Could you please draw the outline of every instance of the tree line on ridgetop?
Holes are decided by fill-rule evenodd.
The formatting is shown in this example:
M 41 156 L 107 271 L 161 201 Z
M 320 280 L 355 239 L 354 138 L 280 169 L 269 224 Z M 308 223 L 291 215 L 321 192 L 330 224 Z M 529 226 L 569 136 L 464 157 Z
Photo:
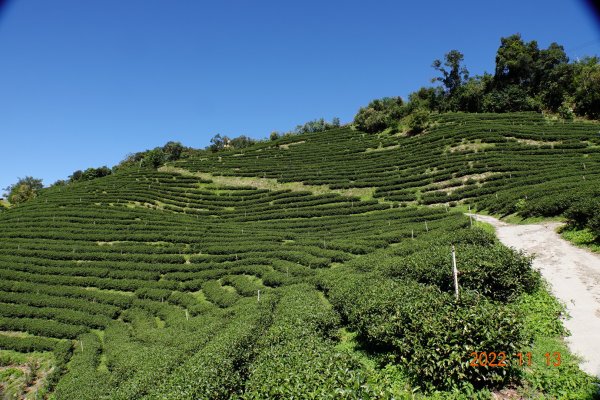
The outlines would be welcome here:
M 357 129 L 367 132 L 395 131 L 404 129 L 409 132 L 418 133 L 427 127 L 429 114 L 433 112 L 491 112 L 495 113 L 525 111 L 531 111 L 555 113 L 564 119 L 572 119 L 576 116 L 596 119 L 600 119 L 600 60 L 597 56 L 585 57 L 572 62 L 566 54 L 563 46 L 553 42 L 545 49 L 540 49 L 536 40 L 525 42 L 519 33 L 503 38 L 496 54 L 494 74 L 486 73 L 471 78 L 464 63 L 464 56 L 459 50 L 452 50 L 445 55 L 443 60 L 436 59 L 431 66 L 441 74 L 431 82 L 440 82 L 441 86 L 423 87 L 409 95 L 407 103 L 401 97 L 389 97 L 375 100 L 359 110 L 354 119 L 354 125 Z

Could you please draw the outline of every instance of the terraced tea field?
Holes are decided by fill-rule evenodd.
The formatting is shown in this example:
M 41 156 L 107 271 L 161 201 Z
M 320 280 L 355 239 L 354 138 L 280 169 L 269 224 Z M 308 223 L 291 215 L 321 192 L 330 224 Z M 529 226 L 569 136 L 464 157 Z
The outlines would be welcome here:
M 331 189 L 368 188 L 374 190 L 373 197 L 400 203 L 439 204 L 462 201 L 476 203 L 491 211 L 508 214 L 520 211 L 526 214 L 541 215 L 560 214 L 565 208 L 564 197 L 576 192 L 592 192 L 596 197 L 600 170 L 600 124 L 587 122 L 550 122 L 537 113 L 490 114 L 473 114 L 451 113 L 438 116 L 434 125 L 426 134 L 407 137 L 403 134 L 389 135 L 376 135 L 364 134 L 345 128 L 329 132 L 287 137 L 240 151 L 212 154 L 207 152 L 204 156 L 177 162 L 175 166 L 190 170 L 230 176 L 273 178 L 281 182 L 301 182 L 308 185 L 326 185 Z
M 546 350 L 540 338 L 559 337 L 563 332 L 557 320 L 540 314 L 539 304 L 553 305 L 528 257 L 502 246 L 495 237 L 452 208 L 422 206 L 464 200 L 494 211 L 544 213 L 535 208 L 558 193 L 568 195 L 585 190 L 591 196 L 597 194 L 600 152 L 598 125 L 584 123 L 552 124 L 533 114 L 489 115 L 441 115 L 435 127 L 421 136 L 371 136 L 345 128 L 262 143 L 239 152 L 203 153 L 159 170 L 130 168 L 106 177 L 49 189 L 33 200 L 0 213 L 0 372 L 7 395 L 61 399 L 400 398 L 439 396 L 487 397 L 506 386 L 553 395 L 560 389 L 549 383 L 555 373 L 569 373 L 572 396 L 584 398 L 594 391 L 593 379 L 577 371 L 577 361 L 565 353 L 562 365 L 552 369 L 526 369 L 514 362 L 500 367 L 472 367 L 471 352 L 503 352 L 509 355 Z M 455 299 L 450 246 L 455 245 L 460 273 L 460 297 Z

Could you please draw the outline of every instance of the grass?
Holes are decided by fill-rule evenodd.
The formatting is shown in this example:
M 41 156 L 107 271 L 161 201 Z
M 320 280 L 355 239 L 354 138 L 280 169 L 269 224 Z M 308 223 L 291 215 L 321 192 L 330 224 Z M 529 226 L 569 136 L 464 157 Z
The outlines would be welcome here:
M 211 304 L 206 298 L 202 290 L 199 290 L 195 292 L 191 292 L 192 295 L 201 303 Z
M 491 398 L 491 393 L 485 389 L 468 393 L 456 391 L 455 392 L 441 391 L 423 393 L 420 387 L 411 385 L 407 376 L 404 372 L 401 365 L 397 364 L 382 356 L 376 356 L 362 348 L 358 340 L 356 332 L 351 331 L 346 328 L 339 328 L 338 333 L 339 342 L 336 346 L 336 350 L 349 353 L 362 365 L 363 370 L 367 371 L 368 377 L 367 385 L 372 389 L 374 393 L 378 393 L 382 398 L 387 399 L 409 400 L 422 399 L 466 400 L 475 399 L 487 399 Z
M 566 218 L 561 216 L 549 217 L 529 217 L 527 218 L 520 216 L 516 213 L 505 216 L 499 214 L 495 214 L 491 213 L 486 210 L 479 210 L 473 207 L 472 207 L 470 212 L 478 214 L 490 216 L 498 219 L 507 223 L 518 225 L 523 225 L 540 223 L 547 222 L 566 222 Z M 468 205 L 463 204 L 459 204 L 451 208 L 451 210 L 456 211 L 460 211 L 464 213 L 468 213 L 469 211 Z
M 562 237 L 577 246 L 590 250 L 596 253 L 600 253 L 600 244 L 598 240 L 594 235 L 588 228 L 582 229 L 570 226 L 565 226 L 558 230 Z
M 502 220 L 508 223 L 520 225 L 532 224 L 546 222 L 565 222 L 565 218 L 560 216 L 554 217 L 531 217 L 525 218 L 520 216 L 516 214 L 511 214 L 502 218 Z
M 47 386 L 46 378 L 55 366 L 56 363 L 54 355 L 50 352 L 34 352 L 25 354 L 10 350 L 0 350 L 0 393 L 3 399 L 16 399 L 31 400 L 44 398 Z
M 479 228 L 480 229 L 493 235 L 497 234 L 493 225 L 485 222 L 473 220 L 473 227 Z
M 565 307 L 550 294 L 547 284 L 545 283 L 532 294 L 523 294 L 515 303 L 515 307 L 522 313 L 527 336 L 532 337 L 532 345 L 528 348 L 522 349 L 522 353 L 532 352 L 532 366 L 523 368 L 522 385 L 518 390 L 523 398 L 558 398 L 581 399 L 600 399 L 599 386 L 600 380 L 585 373 L 578 366 L 579 359 L 570 352 L 563 338 L 569 334 L 562 325 L 561 318 L 566 317 Z M 551 356 L 559 352 L 561 361 L 559 366 L 553 366 L 554 360 Z M 545 353 L 551 353 L 550 366 L 546 361 Z

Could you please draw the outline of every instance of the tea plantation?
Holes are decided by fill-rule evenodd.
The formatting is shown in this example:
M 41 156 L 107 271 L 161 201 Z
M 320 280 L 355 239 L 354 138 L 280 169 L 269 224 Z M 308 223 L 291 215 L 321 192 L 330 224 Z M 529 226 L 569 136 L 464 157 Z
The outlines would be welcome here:
M 600 171 L 600 124 L 588 122 L 551 122 L 538 113 L 483 114 L 448 113 L 438 116 L 427 133 L 408 137 L 404 134 L 365 134 L 346 128 L 328 132 L 286 137 L 241 151 L 211 154 L 174 163 L 184 169 L 232 176 L 274 178 L 281 182 L 299 181 L 309 185 L 328 185 L 330 189 L 368 188 L 374 191 L 373 198 L 402 203 L 437 204 L 465 201 L 476 204 L 490 211 L 505 214 L 518 212 L 525 216 L 544 216 L 559 215 L 572 204 L 576 191 L 591 198 L 598 196 L 598 175 Z
M 465 202 L 492 212 L 528 216 L 562 215 L 581 201 L 594 201 L 600 194 L 600 125 L 580 122 L 550 122 L 536 113 L 511 114 L 441 114 L 429 130 L 417 136 L 364 134 L 349 128 L 285 137 L 237 151 L 203 152 L 160 169 L 134 168 L 121 170 L 107 177 L 46 189 L 37 198 L 0 213 L 0 383 L 8 398 L 97 399 L 254 399 L 485 398 L 508 389 L 560 398 L 559 390 L 531 378 L 531 370 L 512 362 L 503 367 L 471 367 L 471 352 L 504 352 L 510 356 L 538 346 L 539 333 L 526 323 L 544 313 L 523 300 L 542 298 L 546 290 L 530 259 L 501 245 L 493 235 L 452 207 L 427 206 Z M 569 377 L 568 398 L 591 398 L 595 390 L 594 381 L 566 359 L 559 371 Z M 455 299 L 450 246 L 456 247 L 461 296 Z M 564 333 L 556 324 L 558 313 L 540 329 L 548 338 Z M 268 190 L 260 182 L 275 178 L 278 183 Z M 224 182 L 223 177 L 236 177 L 238 184 Z M 286 181 L 306 184 L 287 187 Z

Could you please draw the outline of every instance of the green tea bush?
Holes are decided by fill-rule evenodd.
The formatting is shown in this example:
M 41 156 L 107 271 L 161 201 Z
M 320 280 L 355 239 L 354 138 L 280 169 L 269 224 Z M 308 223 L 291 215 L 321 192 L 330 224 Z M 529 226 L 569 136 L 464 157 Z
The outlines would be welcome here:
M 242 398 L 247 399 L 292 398 L 347 399 L 370 398 L 370 393 L 366 387 L 367 377 L 358 361 L 349 354 L 336 350 L 331 339 L 339 322 L 337 315 L 311 286 L 304 284 L 285 287 L 279 293 L 280 299 L 274 311 L 273 323 L 257 344 L 259 351 L 257 357 L 248 369 L 249 375 Z
M 234 304 L 240 297 L 237 292 L 228 290 L 222 287 L 218 281 L 206 281 L 202 286 L 202 290 L 208 300 L 220 307 L 228 307 Z
M 468 291 L 463 291 L 459 301 L 454 300 L 453 295 L 442 292 L 434 286 L 424 285 L 408 279 L 399 281 L 389 279 L 360 277 L 347 274 L 336 276 L 325 284 L 332 302 L 358 333 L 360 340 L 375 351 L 390 353 L 412 378 L 415 384 L 429 388 L 446 389 L 457 388 L 467 383 L 477 387 L 499 386 L 516 378 L 519 372 L 513 365 L 505 368 L 469 367 L 469 354 L 474 351 L 503 351 L 510 355 L 519 350 L 525 343 L 520 320 L 515 311 Z
M 574 226 L 581 228 L 588 226 L 590 226 L 596 235 L 600 235 L 600 224 L 597 223 L 600 219 L 600 199 L 596 198 L 585 198 L 572 204 L 565 213 L 565 215 Z
M 513 250 L 499 244 L 491 246 L 465 245 L 456 246 L 457 268 L 460 274 L 459 279 L 460 288 L 472 290 L 494 300 L 507 301 L 513 299 L 523 293 L 535 290 L 539 282 L 539 274 L 531 268 L 531 259 Z M 409 279 L 426 284 L 436 286 L 445 292 L 454 292 L 451 251 L 450 246 L 441 246 L 437 245 L 414 253 L 402 258 L 388 258 L 381 267 L 387 275 L 397 278 Z

